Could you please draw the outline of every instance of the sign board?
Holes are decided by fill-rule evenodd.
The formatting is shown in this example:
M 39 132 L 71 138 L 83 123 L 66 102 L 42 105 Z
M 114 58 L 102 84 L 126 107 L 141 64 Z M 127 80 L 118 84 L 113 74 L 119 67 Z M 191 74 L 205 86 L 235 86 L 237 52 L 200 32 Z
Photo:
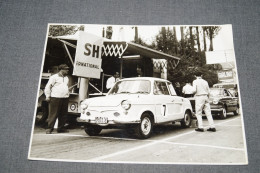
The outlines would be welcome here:
M 206 58 L 206 64 L 214 64 L 230 62 L 234 62 L 235 60 L 235 55 L 234 50 L 226 50 L 224 51 L 213 51 L 205 52 Z
M 218 71 L 218 79 L 220 80 L 233 79 L 233 71 L 231 70 L 226 70 L 224 71 Z
M 79 40 L 78 38 L 77 45 L 75 59 L 74 66 L 73 75 L 81 77 L 91 78 L 95 78 L 100 79 L 101 68 L 101 64 L 102 60 L 101 57 L 103 42 L 103 38 L 81 31 L 80 30 L 79 36 Z

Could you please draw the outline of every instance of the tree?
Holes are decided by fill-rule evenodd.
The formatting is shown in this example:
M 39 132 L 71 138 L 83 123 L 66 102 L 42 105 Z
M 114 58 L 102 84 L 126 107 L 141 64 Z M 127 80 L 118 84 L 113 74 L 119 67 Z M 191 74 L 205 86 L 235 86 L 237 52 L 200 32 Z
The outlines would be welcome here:
M 138 34 L 138 29 L 139 28 L 135 27 L 135 35 L 134 40 L 136 44 L 138 41 L 138 37 L 139 39 Z
M 180 28 L 181 34 L 181 51 L 184 56 L 185 56 L 185 52 L 184 43 L 184 27 L 181 26 Z
M 174 45 L 175 53 L 177 56 L 178 52 L 178 44 L 176 31 L 176 27 L 173 27 L 173 31 L 174 41 Z
M 204 51 L 207 51 L 206 36 L 206 29 L 203 25 L 202 30 L 203 28 L 203 41 L 204 47 Z
M 70 35 L 76 34 L 75 33 L 80 30 L 84 30 L 84 25 L 79 25 L 81 26 L 75 25 L 50 25 L 49 27 L 49 31 L 48 36 L 53 36 L 53 37 L 57 36 Z
M 189 27 L 190 35 L 190 41 L 191 49 L 194 49 L 194 41 L 192 29 L 192 26 Z
M 213 38 L 217 35 L 221 28 L 220 26 L 207 26 L 205 27 L 204 27 L 208 37 L 210 40 L 210 46 L 209 51 L 213 51 Z
M 161 27 L 163 28 L 159 31 L 158 35 L 156 35 L 155 40 L 152 44 L 151 46 L 147 46 L 149 47 L 162 52 L 173 55 L 177 55 L 176 54 L 175 46 L 178 45 L 177 39 L 176 38 L 173 32 L 168 26 L 167 31 L 165 27 Z
M 149 47 L 163 52 L 171 55 L 175 55 L 181 58 L 181 59 L 177 67 L 173 69 L 169 68 L 167 69 L 168 75 L 168 80 L 172 81 L 173 83 L 178 82 L 184 84 L 186 80 L 192 82 L 194 79 L 194 74 L 196 70 L 200 70 L 204 74 L 204 78 L 208 81 L 210 85 L 212 85 L 217 82 L 217 76 L 212 66 L 206 64 L 205 52 L 200 50 L 199 27 L 190 27 L 186 28 L 184 27 L 180 27 L 181 35 L 181 40 L 177 42 L 176 33 L 173 27 L 172 31 L 168 28 L 163 27 L 159 32 L 157 36 L 155 41 Z M 175 46 L 178 45 L 177 52 Z M 199 49 L 195 49 L 196 46 Z M 196 44 L 194 43 L 196 39 Z
M 201 52 L 200 42 L 199 31 L 198 26 L 196 26 L 196 37 L 198 48 L 198 52 Z

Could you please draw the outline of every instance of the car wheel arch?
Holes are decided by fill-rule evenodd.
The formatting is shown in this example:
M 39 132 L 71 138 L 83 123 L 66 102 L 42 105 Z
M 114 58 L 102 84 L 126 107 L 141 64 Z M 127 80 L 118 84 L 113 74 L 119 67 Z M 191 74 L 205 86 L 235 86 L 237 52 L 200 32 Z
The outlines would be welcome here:
M 149 114 L 152 119 L 152 123 L 156 122 L 155 121 L 155 118 L 153 113 L 151 112 L 153 111 L 145 111 L 141 114 L 140 119 L 141 121 L 142 117 L 146 115 L 147 114 Z

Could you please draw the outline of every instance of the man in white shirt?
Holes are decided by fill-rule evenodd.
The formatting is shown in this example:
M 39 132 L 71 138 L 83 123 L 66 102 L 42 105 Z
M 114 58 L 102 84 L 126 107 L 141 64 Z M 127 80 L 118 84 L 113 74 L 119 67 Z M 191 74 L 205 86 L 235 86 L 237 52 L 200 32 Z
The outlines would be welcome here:
M 198 122 L 198 128 L 194 129 L 199 132 L 203 132 L 204 130 L 202 120 L 202 111 L 204 110 L 205 113 L 207 117 L 207 119 L 209 123 L 210 128 L 206 130 L 209 131 L 216 132 L 216 131 L 212 116 L 209 101 L 209 97 L 210 91 L 209 87 L 208 82 L 203 79 L 202 78 L 202 73 L 200 72 L 196 72 L 195 77 L 196 75 L 196 80 L 193 81 L 193 88 L 195 92 L 195 103 L 196 115 Z
M 193 87 L 192 87 L 190 82 L 186 81 L 186 85 L 183 87 L 182 92 L 183 93 L 185 98 L 192 97 L 193 97 L 193 93 L 194 93 Z
M 107 90 L 111 89 L 114 85 L 119 79 L 119 73 L 117 72 L 113 75 L 115 76 L 111 76 L 110 79 L 109 77 L 106 83 L 106 86 Z
M 69 80 L 67 76 L 68 74 L 69 68 L 66 64 L 63 64 L 59 65 L 59 71 L 58 73 L 51 76 L 46 86 L 44 91 L 46 96 L 46 101 L 49 102 L 49 108 L 48 123 L 48 127 L 46 131 L 46 134 L 51 134 L 54 128 L 55 123 L 57 118 L 58 118 L 58 127 L 57 132 L 60 133 L 64 133 L 69 131 L 64 128 L 64 126 L 66 121 L 66 117 L 68 110 L 68 101 L 69 93 L 68 84 Z

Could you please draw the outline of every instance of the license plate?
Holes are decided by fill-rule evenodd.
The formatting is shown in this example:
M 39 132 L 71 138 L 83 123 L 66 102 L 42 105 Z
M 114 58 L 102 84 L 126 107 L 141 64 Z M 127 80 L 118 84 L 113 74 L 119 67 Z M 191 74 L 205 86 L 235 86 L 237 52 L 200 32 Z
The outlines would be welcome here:
M 95 120 L 97 124 L 107 124 L 108 122 L 108 118 L 106 117 L 96 117 Z

